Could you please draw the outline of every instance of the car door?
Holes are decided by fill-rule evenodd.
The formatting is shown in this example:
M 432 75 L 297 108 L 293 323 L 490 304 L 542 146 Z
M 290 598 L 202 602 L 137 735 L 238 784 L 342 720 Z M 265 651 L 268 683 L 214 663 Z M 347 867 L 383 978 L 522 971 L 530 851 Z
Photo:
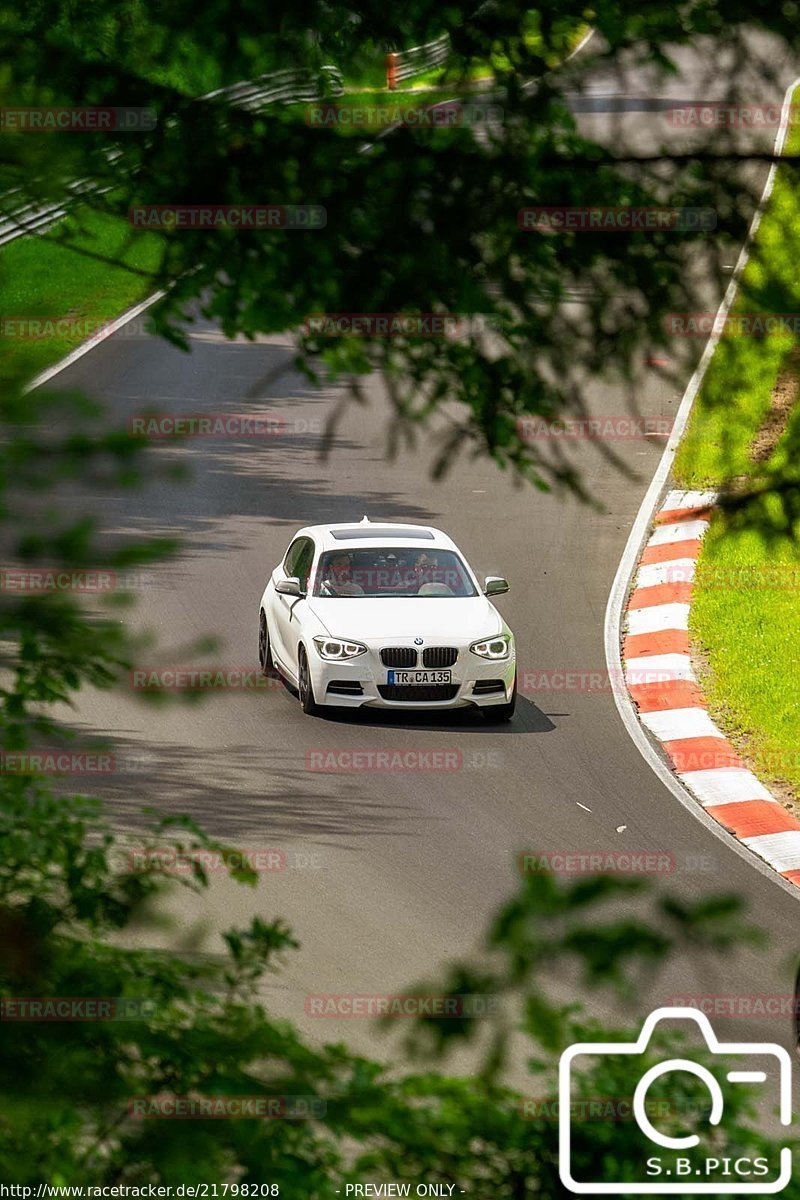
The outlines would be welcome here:
M 271 632 L 274 654 L 282 666 L 296 679 L 297 675 L 297 650 L 302 613 L 308 608 L 305 599 L 274 592 L 274 628 Z M 298 578 L 303 592 L 307 587 L 315 549 L 313 540 L 306 536 L 300 536 L 290 545 L 282 565 L 273 574 L 273 582 L 287 578 Z
M 304 622 L 308 617 L 309 607 L 306 598 L 316 549 L 314 541 L 310 538 L 305 538 L 294 564 L 295 575 L 299 580 L 302 598 L 280 597 L 291 602 L 288 608 L 288 617 L 286 635 L 286 646 L 291 669 L 297 675 L 298 653 L 299 642 L 304 630 Z
M 285 667 L 290 667 L 286 640 L 288 633 L 288 610 L 287 601 L 292 601 L 292 597 L 283 596 L 273 590 L 269 613 L 269 631 L 273 655 L 279 664 Z M 273 587 L 280 580 L 296 576 L 296 564 L 306 538 L 298 537 L 293 540 L 288 549 L 281 564 L 275 568 L 272 574 Z

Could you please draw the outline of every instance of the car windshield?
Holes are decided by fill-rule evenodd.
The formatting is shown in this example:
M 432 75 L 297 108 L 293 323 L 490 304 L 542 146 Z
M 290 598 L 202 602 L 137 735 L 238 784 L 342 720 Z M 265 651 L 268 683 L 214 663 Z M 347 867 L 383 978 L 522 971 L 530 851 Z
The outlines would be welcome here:
M 462 559 L 454 551 L 435 549 L 421 550 L 418 545 L 413 547 L 386 547 L 350 550 L 334 550 L 321 555 L 314 582 L 312 595 L 323 597 L 394 597 L 425 598 L 448 597 L 473 597 L 478 594 Z

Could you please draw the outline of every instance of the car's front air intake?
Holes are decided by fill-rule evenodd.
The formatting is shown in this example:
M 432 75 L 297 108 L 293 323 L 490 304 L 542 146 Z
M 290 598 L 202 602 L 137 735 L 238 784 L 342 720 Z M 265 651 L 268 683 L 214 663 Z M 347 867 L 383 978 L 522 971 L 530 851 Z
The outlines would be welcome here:
M 440 702 L 452 700 L 458 692 L 458 685 L 448 684 L 438 685 L 378 685 L 378 691 L 382 699 L 392 701 L 417 703 Z
M 330 694 L 345 695 L 363 695 L 363 688 L 361 682 L 356 680 L 334 680 L 327 684 L 327 691 Z

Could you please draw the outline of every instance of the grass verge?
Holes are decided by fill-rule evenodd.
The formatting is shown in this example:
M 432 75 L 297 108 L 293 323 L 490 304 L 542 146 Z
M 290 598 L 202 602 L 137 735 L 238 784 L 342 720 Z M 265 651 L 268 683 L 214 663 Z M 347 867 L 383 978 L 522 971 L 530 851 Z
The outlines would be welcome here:
M 163 243 L 159 234 L 138 231 L 134 238 L 130 227 L 120 218 L 83 209 L 63 220 L 42 236 L 29 235 L 18 238 L 0 251 L 0 331 L 2 335 L 0 377 L 4 381 L 27 381 L 71 351 L 96 329 L 148 295 L 153 289 L 152 278 L 160 260 Z M 33 322 L 39 317 L 43 322 L 39 330 Z
M 781 332 L 755 338 L 735 332 L 753 327 L 752 314 L 800 314 L 800 280 L 796 266 L 800 252 L 800 172 L 795 164 L 782 163 L 731 313 L 730 334 L 722 336 L 711 361 L 675 464 L 675 481 L 680 487 L 716 487 L 723 496 L 722 508 L 714 517 L 698 562 L 690 619 L 691 644 L 711 713 L 754 770 L 789 807 L 800 813 L 800 576 L 800 409 L 797 404 L 800 370 L 796 334 Z M 800 131 L 793 129 L 786 147 L 796 154 L 800 148 Z
M 161 258 L 163 242 L 159 234 L 139 231 L 134 238 L 128 225 L 120 218 L 80 208 L 43 235 L 25 235 L 0 250 L 0 381 L 26 382 L 76 348 L 93 330 L 117 316 L 152 292 L 152 280 Z M 434 84 L 445 79 L 447 67 L 436 68 L 425 76 L 406 82 L 399 95 L 382 87 L 346 94 L 337 103 L 349 105 L 422 107 L 457 94 L 489 68 L 475 63 L 468 80 L 439 89 Z M 585 34 L 586 26 L 564 32 L 564 48 L 573 49 Z M 289 114 L 304 119 L 312 105 L 287 106 Z M 364 128 L 341 126 L 336 131 L 364 138 Z M 385 81 L 383 57 L 373 70 L 376 80 Z M 173 86 L 190 81 L 176 69 Z M 37 336 L 33 320 L 42 318 L 44 332 Z M 206 78 L 204 88 L 215 82 Z
M 305 102 L 286 106 L 284 111 L 292 118 L 313 124 L 319 122 L 342 136 L 364 137 L 375 133 L 398 121 L 405 120 L 413 126 L 417 122 L 406 115 L 412 110 L 425 110 L 433 105 L 459 100 L 473 101 L 479 111 L 481 93 L 490 89 L 497 69 L 510 70 L 510 63 L 500 55 L 493 60 L 475 60 L 463 71 L 446 63 L 414 77 L 399 82 L 395 91 L 386 87 L 385 56 L 376 55 L 370 69 L 346 73 L 345 93 L 331 101 Z M 538 28 L 538 15 L 531 9 L 525 39 L 528 48 L 543 55 L 550 69 L 558 68 L 589 33 L 590 25 L 568 23 L 553 37 L 547 50 Z M 364 114 L 354 120 L 345 113 L 340 122 L 336 117 L 334 109 L 352 110 L 357 108 L 378 110 L 370 118 Z M 326 119 L 320 116 L 321 110 L 327 110 Z M 420 127 L 425 127 L 425 121 L 419 121 Z

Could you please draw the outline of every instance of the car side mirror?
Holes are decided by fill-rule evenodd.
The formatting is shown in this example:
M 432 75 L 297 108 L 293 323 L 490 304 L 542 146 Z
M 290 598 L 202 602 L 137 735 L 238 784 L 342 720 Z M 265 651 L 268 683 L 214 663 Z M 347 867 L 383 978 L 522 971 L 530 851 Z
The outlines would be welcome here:
M 302 597 L 306 594 L 301 590 L 299 578 L 295 577 L 288 577 L 283 579 L 278 580 L 275 585 L 275 591 L 280 594 L 297 597 Z
M 486 576 L 484 583 L 484 595 L 489 596 L 502 594 L 509 591 L 509 583 L 504 577 Z

